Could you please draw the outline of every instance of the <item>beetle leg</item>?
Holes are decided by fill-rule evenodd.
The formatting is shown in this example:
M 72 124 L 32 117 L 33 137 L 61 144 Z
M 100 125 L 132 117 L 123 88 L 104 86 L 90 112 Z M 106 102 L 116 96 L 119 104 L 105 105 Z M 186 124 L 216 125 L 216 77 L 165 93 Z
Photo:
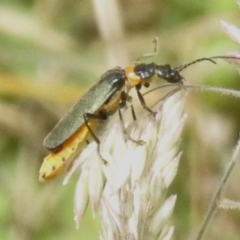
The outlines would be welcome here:
M 142 104 L 143 109 L 148 110 L 146 111 L 150 112 L 155 118 L 156 112 L 152 111 L 149 107 L 147 107 L 145 100 L 140 91 L 140 86 L 139 88 L 140 84 L 139 86 L 137 84 L 136 89 L 136 90 L 141 106 Z
M 141 145 L 145 144 L 145 142 L 141 140 L 136 140 L 131 137 L 126 128 L 124 124 L 123 118 L 122 115 L 120 108 L 118 111 L 119 115 L 119 117 L 121 125 L 122 130 L 127 139 L 133 142 L 139 144 L 137 145 Z M 133 106 L 131 104 L 131 108 L 134 112 Z M 135 118 L 136 116 L 135 115 L 135 111 L 134 114 Z M 135 121 L 137 119 L 134 119 L 134 120 Z
M 101 111 L 99 115 L 89 113 L 85 113 L 83 117 L 84 117 L 84 121 L 90 133 L 94 140 L 97 144 L 97 150 L 100 157 L 102 159 L 105 164 L 107 164 L 107 162 L 102 156 L 100 152 L 100 141 L 89 125 L 88 123 L 88 119 L 92 119 L 96 120 L 100 122 L 104 122 L 107 118 L 107 113 L 105 111 Z
M 131 97 L 129 96 L 124 92 L 122 92 L 121 99 L 122 101 L 119 105 L 118 112 L 122 130 L 127 139 L 131 141 L 140 145 L 146 144 L 145 143 L 145 142 L 141 140 L 136 140 L 131 137 L 126 128 L 124 124 L 123 115 L 122 117 L 121 109 L 125 107 L 126 105 L 126 101 L 132 102 L 131 101 Z M 132 104 L 131 105 L 131 110 L 132 116 L 134 121 L 136 121 L 136 116 L 134 108 Z

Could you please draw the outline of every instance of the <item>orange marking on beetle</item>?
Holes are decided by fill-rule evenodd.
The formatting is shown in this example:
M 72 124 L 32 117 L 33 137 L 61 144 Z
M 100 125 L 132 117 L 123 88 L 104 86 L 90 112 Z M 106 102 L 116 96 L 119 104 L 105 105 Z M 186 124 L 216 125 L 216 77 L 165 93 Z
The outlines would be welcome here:
M 134 70 L 134 66 L 132 65 L 133 66 L 129 66 L 124 69 L 125 71 L 126 76 L 127 78 L 126 85 L 131 88 L 136 86 L 137 85 L 141 82 L 141 78 L 137 75 L 135 74 Z
M 40 182 L 44 182 L 51 179 L 55 177 L 64 169 L 64 165 L 68 163 L 72 160 L 75 155 L 76 151 L 81 143 L 86 140 L 89 134 L 89 133 L 88 129 L 84 123 L 69 139 L 68 139 L 63 143 L 61 148 L 60 149 L 50 153 L 47 157 L 45 157 L 41 166 L 39 173 L 39 180 Z M 97 124 L 97 122 L 93 120 L 88 120 L 88 124 L 91 128 L 92 129 L 96 128 Z

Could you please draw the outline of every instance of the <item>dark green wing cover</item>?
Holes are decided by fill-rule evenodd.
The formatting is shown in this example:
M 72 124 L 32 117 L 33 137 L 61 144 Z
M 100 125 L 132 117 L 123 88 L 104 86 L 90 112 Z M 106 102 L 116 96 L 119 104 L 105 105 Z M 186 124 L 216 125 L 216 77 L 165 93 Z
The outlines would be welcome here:
M 95 113 L 105 102 L 111 95 L 115 92 L 119 90 L 119 86 L 118 82 L 122 80 L 124 87 L 125 78 L 125 74 L 124 70 L 119 67 L 110 70 L 101 76 L 97 83 L 90 88 L 78 101 L 70 110 L 67 114 L 63 116 L 50 133 L 45 137 L 43 144 L 47 149 L 52 150 L 56 149 L 58 147 L 70 137 L 78 128 L 84 124 L 84 119 L 83 117 L 85 113 Z

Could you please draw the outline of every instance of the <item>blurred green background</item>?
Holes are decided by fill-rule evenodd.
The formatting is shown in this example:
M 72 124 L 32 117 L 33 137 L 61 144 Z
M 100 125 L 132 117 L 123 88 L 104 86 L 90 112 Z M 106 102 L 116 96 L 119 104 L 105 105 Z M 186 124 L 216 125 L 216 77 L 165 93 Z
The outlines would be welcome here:
M 174 66 L 202 57 L 222 54 L 239 48 L 221 29 L 220 19 L 237 24 L 240 19 L 240 12 L 234 0 L 183 1 L 179 0 L 104 0 L 100 1 L 54 0 L 1 0 L 0 5 L 0 239 L 13 240 L 98 239 L 98 222 L 92 218 L 91 210 L 88 211 L 79 230 L 75 229 L 73 218 L 73 200 L 77 174 L 66 187 L 62 186 L 62 176 L 48 183 L 38 183 L 38 171 L 42 161 L 47 152 L 42 145 L 43 138 L 62 115 L 100 75 L 110 68 L 116 66 L 127 66 L 142 54 L 152 50 L 151 39 L 156 35 L 159 39 L 159 51 L 154 61 L 160 63 L 169 63 Z M 217 186 L 237 140 L 240 129 L 240 99 L 206 93 L 189 92 L 186 110 L 188 117 L 181 145 L 183 154 L 178 174 L 169 193 L 177 193 L 178 199 L 172 223 L 176 226 L 174 239 L 193 239 L 200 226 L 208 205 Z M 184 71 L 184 76 L 188 83 L 198 83 L 214 86 L 221 86 L 240 89 L 240 79 L 236 70 L 231 66 L 220 60 L 216 66 L 210 63 L 200 63 Z M 224 211 L 217 214 L 209 227 L 204 239 L 240 239 L 240 212 Z M 233 200 L 240 200 L 238 165 L 231 176 L 225 195 Z M 148 97 L 158 99 L 157 92 Z

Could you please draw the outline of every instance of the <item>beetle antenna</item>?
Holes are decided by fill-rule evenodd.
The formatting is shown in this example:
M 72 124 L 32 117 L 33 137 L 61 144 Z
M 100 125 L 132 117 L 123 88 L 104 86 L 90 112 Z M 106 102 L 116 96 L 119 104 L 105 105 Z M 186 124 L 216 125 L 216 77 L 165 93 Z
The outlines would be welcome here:
M 178 70 L 176 71 L 180 72 L 186 68 L 192 65 L 202 61 L 209 61 L 215 64 L 217 63 L 213 60 L 211 59 L 213 58 L 201 58 L 196 60 L 195 60 L 189 63 L 185 64 L 179 66 L 174 68 L 174 70 Z
M 155 56 L 156 54 L 157 56 L 158 50 L 158 38 L 156 37 L 155 36 L 152 40 L 154 48 L 153 47 L 153 52 L 144 54 L 139 57 L 134 61 L 134 65 L 140 64 L 139 63 L 139 61 L 146 58 L 150 58 Z
M 215 64 L 217 63 L 212 59 L 240 59 L 239 57 L 229 56 L 213 56 L 215 57 L 204 58 L 200 58 L 189 63 L 182 65 L 181 65 L 173 69 L 176 70 L 179 72 L 180 72 L 186 68 L 196 63 L 203 61 L 209 61 Z

